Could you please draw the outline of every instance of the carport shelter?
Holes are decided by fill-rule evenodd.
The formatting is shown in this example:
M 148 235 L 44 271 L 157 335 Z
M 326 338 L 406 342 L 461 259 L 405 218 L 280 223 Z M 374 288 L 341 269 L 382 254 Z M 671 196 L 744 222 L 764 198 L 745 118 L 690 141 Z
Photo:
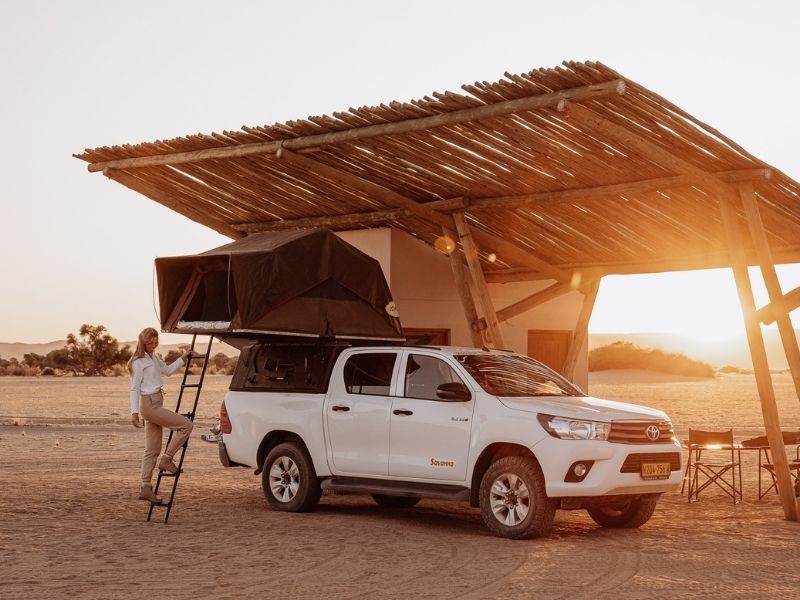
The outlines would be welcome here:
M 462 93 L 438 93 L 410 102 L 394 102 L 273 125 L 131 145 L 95 148 L 76 156 L 107 177 L 233 239 L 258 232 L 323 227 L 336 231 L 389 225 L 450 254 L 453 273 L 476 344 L 502 345 L 499 322 L 576 288 L 586 295 L 563 372 L 569 375 L 582 345 L 600 278 L 606 275 L 732 267 L 736 279 L 785 518 L 798 520 L 760 324 L 777 321 L 795 385 L 800 398 L 800 353 L 788 313 L 800 304 L 800 288 L 783 295 L 773 264 L 800 262 L 800 189 L 798 183 L 756 158 L 728 138 L 661 97 L 599 63 L 566 62 L 563 66 L 504 76 L 499 82 L 464 85 Z M 489 282 L 551 280 L 552 285 L 515 304 L 496 310 L 486 287 Z M 746 266 L 759 264 L 770 296 L 770 304 L 757 311 Z

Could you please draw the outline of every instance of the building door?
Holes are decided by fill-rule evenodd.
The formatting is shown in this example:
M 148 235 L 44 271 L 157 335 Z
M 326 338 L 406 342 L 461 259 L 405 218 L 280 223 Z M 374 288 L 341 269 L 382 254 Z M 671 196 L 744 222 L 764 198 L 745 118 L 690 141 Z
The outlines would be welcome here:
M 564 330 L 528 330 L 527 355 L 541 362 L 561 374 L 566 359 L 572 337 L 572 331 Z

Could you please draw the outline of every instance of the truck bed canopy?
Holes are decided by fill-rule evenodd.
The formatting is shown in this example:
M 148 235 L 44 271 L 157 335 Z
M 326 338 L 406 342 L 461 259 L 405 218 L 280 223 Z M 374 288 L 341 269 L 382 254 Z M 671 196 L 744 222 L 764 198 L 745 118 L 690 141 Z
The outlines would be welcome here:
M 211 333 L 227 337 L 233 334 L 263 334 L 386 340 L 399 341 L 404 338 L 390 291 L 378 262 L 325 229 L 258 233 L 197 255 L 159 258 L 155 260 L 159 294 L 161 327 L 164 332 L 190 333 Z

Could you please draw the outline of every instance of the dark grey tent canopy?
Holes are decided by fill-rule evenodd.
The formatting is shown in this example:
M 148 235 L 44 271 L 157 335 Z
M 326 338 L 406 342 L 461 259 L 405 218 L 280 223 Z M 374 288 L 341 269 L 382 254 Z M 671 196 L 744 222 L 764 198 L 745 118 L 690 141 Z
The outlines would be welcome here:
M 371 339 L 396 341 L 403 339 L 402 330 L 386 280 L 378 262 L 324 228 L 255 234 L 197 255 L 157 258 L 156 263 L 162 331 L 181 333 L 213 333 L 223 337 L 233 334 L 262 334 Z

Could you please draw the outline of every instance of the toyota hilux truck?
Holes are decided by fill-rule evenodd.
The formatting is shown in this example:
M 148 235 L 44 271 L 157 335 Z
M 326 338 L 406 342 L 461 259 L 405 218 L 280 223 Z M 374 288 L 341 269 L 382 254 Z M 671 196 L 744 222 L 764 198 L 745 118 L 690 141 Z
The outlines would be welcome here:
M 414 346 L 352 346 L 334 343 L 269 343 L 255 343 L 244 348 L 220 411 L 220 459 L 224 466 L 249 466 L 260 476 L 267 503 L 275 510 L 297 512 L 313 510 L 324 491 L 368 494 L 382 507 L 410 508 L 423 498 L 463 501 L 478 509 L 489 531 L 504 538 L 521 539 L 548 535 L 557 509 L 585 509 L 596 523 L 605 527 L 637 528 L 650 520 L 661 494 L 676 489 L 681 481 L 681 452 L 668 416 L 660 410 L 592 397 L 540 362 L 511 352 L 470 348 Z

